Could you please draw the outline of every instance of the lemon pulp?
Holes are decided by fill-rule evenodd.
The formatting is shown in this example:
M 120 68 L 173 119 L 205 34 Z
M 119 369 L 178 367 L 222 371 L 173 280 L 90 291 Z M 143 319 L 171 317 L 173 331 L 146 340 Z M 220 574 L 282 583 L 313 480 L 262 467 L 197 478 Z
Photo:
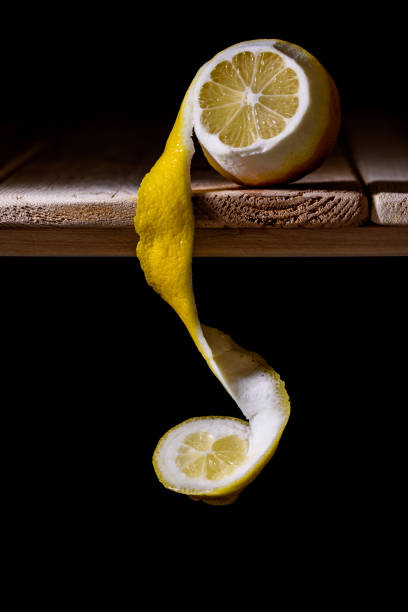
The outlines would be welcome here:
M 291 68 L 286 66 L 283 58 L 276 53 L 263 51 L 256 54 L 250 51 L 242 51 L 233 56 L 231 61 L 222 61 L 210 72 L 210 79 L 203 84 L 199 92 L 199 103 L 202 110 L 201 121 L 210 134 L 217 134 L 221 142 L 232 147 L 247 147 L 260 138 L 265 139 L 273 138 L 282 132 L 286 125 L 288 119 L 294 116 L 299 106 L 299 99 L 297 95 L 300 86 L 296 72 Z
M 248 447 L 248 442 L 244 440 L 237 435 L 233 434 L 217 439 L 210 433 L 206 431 L 201 431 L 188 435 L 184 438 L 183 443 L 178 449 L 176 459 L 176 463 L 185 474 L 189 476 L 196 477 L 203 476 L 210 480 L 219 480 L 226 474 L 231 474 L 235 471 L 237 466 L 241 465 L 246 459 Z

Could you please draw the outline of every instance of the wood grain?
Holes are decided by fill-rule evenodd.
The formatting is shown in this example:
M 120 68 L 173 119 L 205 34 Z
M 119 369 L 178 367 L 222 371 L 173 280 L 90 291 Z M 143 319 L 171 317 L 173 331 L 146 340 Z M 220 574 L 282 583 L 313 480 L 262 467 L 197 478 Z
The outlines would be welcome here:
M 359 112 L 351 113 L 346 117 L 347 136 L 351 153 L 357 169 L 367 186 L 372 198 L 371 220 L 375 223 L 383 225 L 408 225 L 408 134 L 397 119 L 366 111 L 363 113 Z
M 248 229 L 196 229 L 194 257 L 335 257 L 384 256 L 408 256 L 408 227 L 384 227 L 373 225 L 367 225 L 360 227 L 321 229 L 312 231 L 302 228 L 285 231 L 278 229 Z M 0 256 L 135 256 L 137 237 L 132 228 L 94 228 L 61 226 L 59 227 L 5 228 L 0 229 Z
M 0 224 L 10 226 L 62 226 L 131 227 L 135 207 L 135 198 L 140 180 L 139 150 L 131 151 L 128 147 L 125 152 L 119 147 L 115 148 L 93 141 L 87 143 L 71 142 L 62 139 L 54 148 L 39 156 L 16 172 L 0 184 Z
M 214 171 L 208 168 L 194 173 L 192 184 L 196 216 L 196 225 L 201 228 L 244 227 L 260 228 L 265 227 L 294 228 L 299 227 L 324 228 L 362 225 L 369 216 L 368 202 L 363 189 L 341 149 L 338 146 L 326 160 L 321 167 L 296 182 L 280 187 L 251 189 L 238 186 L 222 178 Z

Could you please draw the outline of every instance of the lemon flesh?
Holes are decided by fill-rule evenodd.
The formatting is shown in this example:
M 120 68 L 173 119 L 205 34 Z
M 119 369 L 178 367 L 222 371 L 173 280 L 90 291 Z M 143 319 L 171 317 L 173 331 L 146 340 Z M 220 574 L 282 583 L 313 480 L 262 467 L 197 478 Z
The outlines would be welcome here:
M 200 323 L 194 298 L 191 267 L 194 236 L 194 217 L 191 197 L 190 164 L 194 149 L 192 138 L 192 127 L 211 162 L 223 172 L 257 183 L 272 175 L 278 180 L 310 167 L 326 152 L 337 134 L 339 118 L 336 91 L 329 76 L 320 64 L 305 51 L 288 43 L 273 40 L 242 43 L 222 52 L 200 69 L 186 94 L 162 155 L 142 181 L 138 194 L 135 227 L 139 237 L 137 253 L 147 281 L 177 312 L 209 367 L 235 401 L 245 419 L 218 417 L 193 418 L 174 427 L 161 438 L 154 453 L 153 464 L 158 478 L 167 488 L 213 504 L 231 503 L 273 456 L 290 414 L 289 400 L 283 381 L 261 356 L 238 346 L 228 335 Z
M 300 87 L 297 73 L 285 64 L 285 60 L 275 52 L 263 51 L 256 53 L 249 51 L 241 51 L 232 56 L 231 61 L 220 61 L 212 70 L 207 81 L 203 83 L 198 94 L 201 112 L 201 122 L 210 134 L 217 134 L 220 141 L 229 146 L 237 148 L 247 147 L 260 139 L 271 139 L 283 131 L 289 119 L 295 115 L 299 105 L 298 91 Z
M 187 435 L 183 440 L 183 444 L 179 447 L 176 458 L 176 464 L 186 476 L 199 477 L 203 477 L 209 480 L 219 480 L 226 474 L 235 472 L 236 467 L 244 463 L 247 456 L 248 442 L 234 433 L 216 439 L 215 436 L 207 431 L 200 430 L 198 432 Z

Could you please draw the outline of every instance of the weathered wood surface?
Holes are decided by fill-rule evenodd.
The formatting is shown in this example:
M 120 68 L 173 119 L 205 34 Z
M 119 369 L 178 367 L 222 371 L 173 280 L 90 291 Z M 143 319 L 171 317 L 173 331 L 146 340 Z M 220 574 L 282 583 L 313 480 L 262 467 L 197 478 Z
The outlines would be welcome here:
M 104 133 L 98 132 L 85 137 L 82 133 L 80 140 L 63 138 L 56 146 L 15 172 L 0 184 L 0 226 L 29 226 L 132 227 L 136 207 L 137 192 L 141 179 L 160 153 L 165 141 L 157 136 L 154 146 L 144 147 L 145 135 Z M 343 153 L 337 148 L 320 168 L 299 181 L 283 187 L 252 189 L 244 188 L 221 177 L 206 163 L 202 165 L 199 150 L 192 171 L 192 186 L 197 228 L 250 227 L 336 227 L 360 225 L 368 218 L 368 203 L 362 188 Z
M 372 198 L 371 219 L 374 223 L 385 225 L 408 225 L 408 131 L 407 126 L 397 119 L 366 111 L 350 114 L 346 118 L 347 137 L 350 147 L 351 155 L 362 178 L 367 186 Z
M 140 152 L 137 147 L 133 148 L 112 147 L 110 140 L 106 146 L 102 134 L 95 134 L 81 141 L 64 138 L 15 172 L 0 184 L 0 225 L 11 227 L 32 226 L 51 226 L 127 227 L 131 225 L 135 207 L 135 197 L 140 179 Z

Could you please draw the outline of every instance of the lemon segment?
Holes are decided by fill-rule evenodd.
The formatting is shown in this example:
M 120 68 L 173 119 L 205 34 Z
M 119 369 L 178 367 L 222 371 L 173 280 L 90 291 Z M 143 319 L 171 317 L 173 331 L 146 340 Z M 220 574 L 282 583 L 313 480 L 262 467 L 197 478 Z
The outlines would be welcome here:
M 246 459 L 248 450 L 248 442 L 236 435 L 229 435 L 215 441 L 212 447 L 213 453 L 221 460 L 227 463 L 231 466 L 238 466 L 243 464 Z
M 219 135 L 219 138 L 221 142 L 227 145 L 237 147 L 245 147 L 253 143 L 257 138 L 257 132 L 253 110 L 250 105 L 244 103 L 233 116 L 232 118 L 221 131 Z
M 211 447 L 214 440 L 214 436 L 208 432 L 204 431 L 198 431 L 200 432 L 193 433 L 187 436 L 184 440 L 184 444 L 188 445 L 197 450 L 198 451 L 208 451 Z
M 263 95 L 259 97 L 259 103 L 264 107 L 281 115 L 282 117 L 287 118 L 293 117 L 298 108 L 299 103 L 298 98 L 294 96 L 272 95 Z
M 242 93 L 239 91 L 234 91 L 229 88 L 211 81 L 204 83 L 199 93 L 199 100 L 201 108 L 206 109 L 215 108 L 227 105 L 240 105 L 242 97 Z
M 175 460 L 176 464 L 180 469 L 183 473 L 190 477 L 195 478 L 201 476 L 203 472 L 206 458 L 205 456 L 190 448 L 184 447 L 180 447 L 178 454 Z
M 255 57 L 253 53 L 244 51 L 235 55 L 232 59 L 232 63 L 244 84 L 248 88 L 251 84 L 253 79 L 255 66 Z
M 235 118 L 234 125 L 238 120 L 238 129 L 239 127 L 239 119 L 238 115 L 241 109 L 240 105 L 232 104 L 227 105 L 214 109 L 204 110 L 202 114 L 202 121 L 203 123 L 211 133 L 217 133 L 222 131 L 229 124 L 231 120 Z
M 261 92 L 273 78 L 285 68 L 285 64 L 283 58 L 275 53 L 269 52 L 261 52 L 256 55 L 256 65 L 253 80 L 252 88 L 255 93 Z
M 272 138 L 280 133 L 285 128 L 285 122 L 282 116 L 270 110 L 263 104 L 256 104 L 255 107 L 257 126 L 260 136 L 265 139 Z

